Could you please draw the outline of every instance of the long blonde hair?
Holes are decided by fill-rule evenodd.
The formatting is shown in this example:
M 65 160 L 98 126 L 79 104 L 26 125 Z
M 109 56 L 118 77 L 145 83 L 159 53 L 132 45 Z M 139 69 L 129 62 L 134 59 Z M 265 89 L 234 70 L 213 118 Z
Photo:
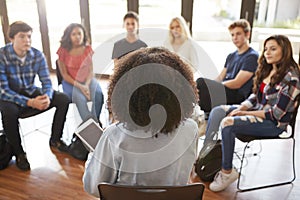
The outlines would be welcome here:
M 169 24 L 169 39 L 171 44 L 173 43 L 175 38 L 174 38 L 172 33 L 171 30 L 171 25 L 174 21 L 178 22 L 181 28 L 182 36 L 183 34 L 184 40 L 185 40 L 192 37 L 191 36 L 191 35 L 187 24 L 185 20 L 182 16 L 179 16 L 172 18 Z

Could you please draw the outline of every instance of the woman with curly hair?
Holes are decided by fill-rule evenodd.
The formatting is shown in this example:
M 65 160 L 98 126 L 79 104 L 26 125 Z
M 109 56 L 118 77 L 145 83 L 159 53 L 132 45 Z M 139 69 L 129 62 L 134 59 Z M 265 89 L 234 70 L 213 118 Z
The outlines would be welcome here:
M 57 52 L 59 58 L 58 61 L 58 66 L 60 71 L 63 78 L 62 84 L 63 90 L 76 105 L 78 109 L 81 119 L 85 121 L 90 118 L 93 118 L 96 122 L 100 122 L 99 119 L 103 103 L 103 94 L 100 86 L 96 79 L 93 76 L 93 70 L 92 59 L 93 51 L 91 47 L 88 43 L 88 37 L 86 32 L 84 28 L 81 24 L 71 23 L 65 30 L 60 42 L 62 43 Z M 87 103 L 89 101 L 93 101 L 92 112 L 89 111 Z
M 292 47 L 288 37 L 281 35 L 274 35 L 266 39 L 264 43 L 264 48 L 262 54 L 258 60 L 258 68 L 256 72 L 254 80 L 253 93 L 243 102 L 238 106 L 234 106 L 226 105 L 215 107 L 212 111 L 210 115 L 206 132 L 206 138 L 205 143 L 209 141 L 214 132 L 218 131 L 220 126 L 222 137 L 222 167 L 221 171 L 217 173 L 214 180 L 209 186 L 210 190 L 217 192 L 225 189 L 238 178 L 239 174 L 232 166 L 233 154 L 234 152 L 236 132 L 241 135 L 265 136 L 276 137 L 286 130 L 297 104 L 297 97 L 300 93 L 299 70 L 298 65 L 293 58 Z
M 97 185 L 101 182 L 106 182 L 118 184 L 135 185 L 178 185 L 187 184 L 192 167 L 196 157 L 196 146 L 197 124 L 190 118 L 198 99 L 196 85 L 193 79 L 193 74 L 189 66 L 175 54 L 164 48 L 143 48 L 130 53 L 119 60 L 110 81 L 107 104 L 118 122 L 107 127 L 99 141 L 94 152 L 90 153 L 83 179 L 85 190 L 93 195 L 98 196 Z

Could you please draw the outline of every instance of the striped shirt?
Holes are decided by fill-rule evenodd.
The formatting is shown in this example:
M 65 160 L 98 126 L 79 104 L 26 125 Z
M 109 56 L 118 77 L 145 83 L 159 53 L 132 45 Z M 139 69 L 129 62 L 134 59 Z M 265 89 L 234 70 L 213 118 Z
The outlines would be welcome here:
M 250 109 L 257 110 L 264 110 L 266 119 L 273 121 L 280 129 L 286 130 L 287 127 L 291 119 L 293 113 L 297 104 L 296 99 L 297 96 L 300 92 L 300 87 L 299 76 L 292 66 L 289 72 L 288 71 L 281 82 L 272 87 L 268 83 L 264 88 L 263 93 L 258 91 L 257 95 L 255 94 L 251 94 L 248 99 L 247 99 L 241 104 L 246 106 Z
M 27 52 L 26 57 L 24 62 L 17 56 L 13 48 L 13 45 L 10 43 L 0 49 L 0 100 L 12 102 L 23 107 L 27 106 L 26 104 L 29 98 L 25 96 L 20 94 L 20 92 L 24 92 L 30 95 L 39 87 L 35 85 L 35 78 L 37 74 L 42 86 L 42 93 L 48 95 L 50 99 L 52 99 L 53 93 L 52 84 L 50 78 L 48 67 L 43 53 L 36 49 L 32 48 Z

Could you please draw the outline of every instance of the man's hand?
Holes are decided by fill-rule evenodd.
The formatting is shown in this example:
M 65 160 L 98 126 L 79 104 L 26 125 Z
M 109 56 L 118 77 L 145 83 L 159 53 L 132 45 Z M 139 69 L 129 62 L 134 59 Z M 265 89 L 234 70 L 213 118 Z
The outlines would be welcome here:
M 50 101 L 49 97 L 45 94 L 44 95 L 40 95 L 36 97 L 29 100 L 28 101 L 27 105 L 33 108 L 40 110 L 45 110 L 49 107 L 50 103 Z

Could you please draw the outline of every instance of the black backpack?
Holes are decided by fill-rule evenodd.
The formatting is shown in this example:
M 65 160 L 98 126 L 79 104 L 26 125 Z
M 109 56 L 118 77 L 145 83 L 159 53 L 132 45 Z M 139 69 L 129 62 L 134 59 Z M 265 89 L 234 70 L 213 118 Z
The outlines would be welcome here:
M 222 144 L 221 140 L 212 140 L 203 146 L 195 163 L 195 171 L 202 181 L 208 182 L 212 182 L 217 172 L 221 170 L 222 160 Z
M 10 161 L 11 160 L 13 155 L 13 151 L 11 146 L 8 142 L 5 135 L 3 134 L 1 135 L 0 136 L 0 170 L 5 169 L 8 165 Z
M 85 161 L 86 159 L 87 161 L 88 154 L 89 152 L 80 139 L 81 138 L 78 138 L 74 133 L 73 136 L 71 143 L 69 147 L 69 152 L 74 158 Z

